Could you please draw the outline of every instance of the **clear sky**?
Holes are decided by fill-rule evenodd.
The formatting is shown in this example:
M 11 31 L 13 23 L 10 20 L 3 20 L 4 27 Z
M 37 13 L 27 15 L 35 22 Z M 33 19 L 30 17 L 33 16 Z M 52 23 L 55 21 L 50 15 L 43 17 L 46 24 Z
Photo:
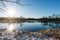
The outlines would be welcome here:
M 21 16 L 26 17 L 30 18 L 28 17 L 33 18 L 40 18 L 44 16 L 50 16 L 54 14 L 60 14 L 60 0 L 24 0 L 24 2 L 28 3 L 26 4 L 31 3 L 31 5 L 29 6 L 21 6 L 17 4 L 11 3 L 5 3 L 7 7 L 7 8 L 11 8 L 12 11 L 14 8 L 15 14 L 14 16 L 18 17 Z M 6 14 L 4 14 L 0 13 L 0 16 L 6 16 Z M 13 13 L 12 12 L 12 14 L 13 14 Z

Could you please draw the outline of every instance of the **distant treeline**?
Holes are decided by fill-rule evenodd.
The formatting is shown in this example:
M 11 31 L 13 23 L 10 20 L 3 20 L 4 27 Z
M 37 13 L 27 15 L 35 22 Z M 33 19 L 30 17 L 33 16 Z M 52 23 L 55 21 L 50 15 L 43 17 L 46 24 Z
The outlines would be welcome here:
M 26 20 L 35 20 L 43 22 L 51 22 L 55 21 L 56 22 L 60 22 L 60 18 L 45 18 L 33 19 L 29 18 Z
M 44 22 L 60 22 L 60 18 L 14 18 L 4 17 L 0 17 L 0 22 L 27 22 L 31 21 L 29 22 L 33 21 Z

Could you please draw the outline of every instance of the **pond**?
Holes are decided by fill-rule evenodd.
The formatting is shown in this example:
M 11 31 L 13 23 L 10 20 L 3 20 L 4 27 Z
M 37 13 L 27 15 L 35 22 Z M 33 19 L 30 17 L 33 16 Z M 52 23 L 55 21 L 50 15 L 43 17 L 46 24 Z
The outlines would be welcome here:
M 60 28 L 60 23 L 52 23 L 46 22 L 48 23 L 40 22 L 24 22 L 22 23 L 0 23 L 0 40 L 60 40 L 59 38 L 56 38 L 49 34 L 43 34 L 38 31 L 43 30 L 44 30 L 45 33 L 45 30 L 49 29 Z M 18 31 L 13 31 L 13 30 L 17 30 Z M 6 29 L 6 30 L 5 31 L 5 29 Z M 60 30 L 59 29 L 59 31 L 60 31 Z M 53 32 L 53 31 L 52 30 L 52 32 Z
M 14 29 L 24 31 L 28 31 L 31 32 L 29 31 L 34 32 L 47 29 L 56 28 L 60 28 L 60 23 L 45 23 L 37 22 L 31 23 L 25 22 L 23 23 L 0 23 L 0 29 L 12 29 L 10 30 Z

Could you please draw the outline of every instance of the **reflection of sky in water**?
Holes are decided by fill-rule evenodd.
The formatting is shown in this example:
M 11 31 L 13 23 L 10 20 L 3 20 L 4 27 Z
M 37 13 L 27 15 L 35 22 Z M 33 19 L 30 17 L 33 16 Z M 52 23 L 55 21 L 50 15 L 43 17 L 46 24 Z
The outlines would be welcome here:
M 5 23 L 0 23 L 0 29 L 2 29 L 7 28 L 7 24 Z
M 11 31 L 11 32 L 15 29 L 15 25 L 11 24 L 7 25 L 7 31 Z
M 44 26 L 44 27 L 40 24 L 42 23 L 27 23 L 21 27 L 18 26 L 17 28 L 21 30 L 33 31 L 37 31 L 41 29 L 45 29 L 50 27 Z
M 10 24 L 6 23 L 0 23 L 0 29 L 8 28 L 9 30 L 18 29 L 16 30 L 28 31 L 37 31 L 45 29 L 54 28 L 60 28 L 60 25 L 59 24 L 49 23 L 48 24 L 44 23 L 40 23 L 36 22 L 38 23 L 14 23 Z

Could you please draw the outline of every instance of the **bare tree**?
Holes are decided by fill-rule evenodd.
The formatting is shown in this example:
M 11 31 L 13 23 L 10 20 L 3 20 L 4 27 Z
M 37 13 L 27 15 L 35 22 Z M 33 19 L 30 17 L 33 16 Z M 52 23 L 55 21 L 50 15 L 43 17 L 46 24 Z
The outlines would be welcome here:
M 20 3 L 23 1 L 21 0 L 0 0 L 0 2 L 4 7 L 5 8 L 7 9 L 5 3 L 3 2 L 7 2 L 19 4 L 21 6 L 27 6 L 31 4 L 29 3 L 30 4 L 26 4 Z M 6 10 L 0 7 L 1 12 L 0 10 L 0 12 L 3 13 L 6 11 Z

